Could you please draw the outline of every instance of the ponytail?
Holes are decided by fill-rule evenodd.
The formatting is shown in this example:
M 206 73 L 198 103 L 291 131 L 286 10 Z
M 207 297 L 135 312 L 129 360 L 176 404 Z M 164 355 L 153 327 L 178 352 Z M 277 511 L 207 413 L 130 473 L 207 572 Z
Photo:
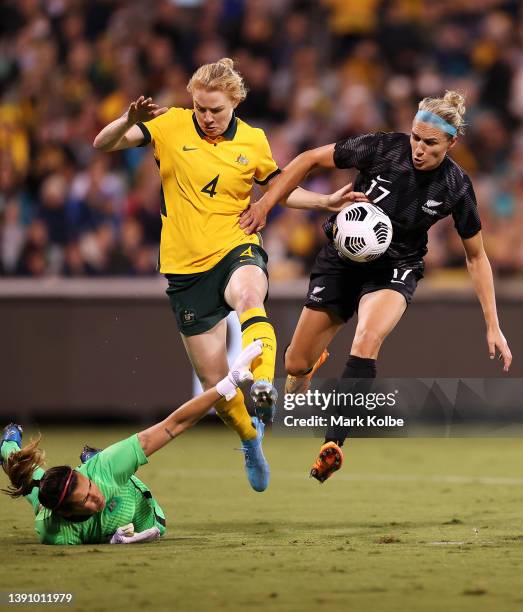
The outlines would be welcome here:
M 78 478 L 76 471 L 69 466 L 57 466 L 47 470 L 40 481 L 34 481 L 33 474 L 35 469 L 43 467 L 45 458 L 45 452 L 39 448 L 41 436 L 17 452 L 11 453 L 2 466 L 10 480 L 11 484 L 7 489 L 0 490 L 13 498 L 29 495 L 35 486 L 39 488 L 38 497 L 40 503 L 45 507 L 51 510 L 64 510 L 69 509 L 68 498 L 77 486 Z
M 43 466 L 45 462 L 45 452 L 39 448 L 39 443 L 42 437 L 39 435 L 37 439 L 31 442 L 19 451 L 10 454 L 2 466 L 10 481 L 11 485 L 6 489 L 0 490 L 13 498 L 17 498 L 23 496 L 28 495 L 38 483 L 33 480 L 33 474 L 35 469 Z

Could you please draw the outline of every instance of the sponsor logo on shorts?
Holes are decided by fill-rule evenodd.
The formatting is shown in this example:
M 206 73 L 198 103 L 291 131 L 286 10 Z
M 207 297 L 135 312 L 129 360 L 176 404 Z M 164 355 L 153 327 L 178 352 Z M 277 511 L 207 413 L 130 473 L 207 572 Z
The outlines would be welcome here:
M 439 207 L 444 202 L 440 202 L 429 199 L 422 207 L 422 210 L 428 214 L 433 215 L 437 215 L 438 211 L 433 209 Z
M 312 291 L 312 294 L 316 295 L 317 294 L 324 290 L 326 288 L 323 286 L 319 287 L 319 286 L 315 287 L 314 287 Z

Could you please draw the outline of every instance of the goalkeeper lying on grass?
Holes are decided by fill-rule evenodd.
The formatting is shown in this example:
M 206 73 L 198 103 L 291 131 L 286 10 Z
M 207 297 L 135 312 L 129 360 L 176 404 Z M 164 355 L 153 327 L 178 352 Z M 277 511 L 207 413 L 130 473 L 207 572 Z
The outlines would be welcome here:
M 7 425 L 0 443 L 0 454 L 3 468 L 12 483 L 4 492 L 14 498 L 24 496 L 31 504 L 35 513 L 35 528 L 41 542 L 45 544 L 131 543 L 152 541 L 165 533 L 165 518 L 162 510 L 146 486 L 134 475 L 140 466 L 147 463 L 147 458 L 201 419 L 222 396 L 230 400 L 235 395 L 238 384 L 253 378 L 249 368 L 252 360 L 261 353 L 261 341 L 257 340 L 246 347 L 235 360 L 227 376 L 213 388 L 187 402 L 158 424 L 98 452 L 94 449 L 84 449 L 81 458 L 84 464 L 74 469 L 68 466 L 59 466 L 43 471 L 44 453 L 38 446 L 40 437 L 21 449 L 21 427 L 15 424 Z

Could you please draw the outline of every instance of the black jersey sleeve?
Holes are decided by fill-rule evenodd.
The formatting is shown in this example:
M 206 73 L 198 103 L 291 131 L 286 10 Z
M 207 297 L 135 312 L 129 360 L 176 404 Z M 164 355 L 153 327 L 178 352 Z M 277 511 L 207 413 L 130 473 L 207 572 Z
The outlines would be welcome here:
M 375 134 L 368 134 L 339 141 L 335 144 L 334 155 L 333 157 L 336 167 L 343 169 L 348 168 L 356 168 L 361 171 L 365 170 L 371 166 L 378 150 L 380 139 L 380 133 Z
M 332 241 L 333 239 L 334 224 L 336 220 L 337 214 L 338 213 L 334 213 L 323 223 L 322 228 L 325 234 L 329 241 Z
M 477 234 L 481 229 L 481 224 L 474 190 L 471 182 L 469 178 L 465 176 L 465 183 L 461 194 L 456 204 L 451 211 L 456 229 L 461 238 L 465 239 L 470 238 Z

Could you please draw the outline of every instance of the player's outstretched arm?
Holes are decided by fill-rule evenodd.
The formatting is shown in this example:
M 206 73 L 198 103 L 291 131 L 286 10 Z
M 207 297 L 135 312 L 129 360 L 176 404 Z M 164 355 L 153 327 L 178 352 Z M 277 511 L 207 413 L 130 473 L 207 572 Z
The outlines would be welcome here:
M 264 227 L 268 212 L 280 201 L 287 199 L 290 194 L 310 171 L 317 167 L 334 168 L 334 143 L 304 152 L 291 161 L 276 178 L 272 181 L 268 190 L 260 200 L 250 206 L 240 217 L 240 226 L 246 234 L 252 234 Z
M 160 107 L 152 102 L 152 98 L 147 98 L 141 96 L 131 103 L 127 111 L 120 117 L 112 122 L 102 129 L 96 137 L 93 143 L 94 148 L 109 152 L 133 147 L 141 145 L 144 140 L 144 135 L 142 131 L 135 123 L 148 121 L 167 112 L 168 107 Z
M 363 192 L 356 192 L 352 191 L 352 182 L 331 194 L 326 195 L 306 190 L 300 187 L 295 188 L 288 197 L 286 201 L 281 203 L 290 208 L 306 210 L 313 210 L 329 212 L 339 212 L 345 207 L 353 203 L 360 202 L 369 202 L 369 200 Z
M 487 341 L 490 359 L 495 359 L 496 348 L 499 352 L 499 359 L 503 361 L 503 370 L 508 373 L 512 360 L 512 355 L 506 339 L 500 329 L 497 313 L 493 277 L 491 267 L 483 245 L 481 231 L 471 238 L 462 240 L 466 255 L 467 267 L 483 311 L 487 330 Z
M 240 383 L 253 379 L 249 368 L 252 360 L 262 353 L 262 340 L 256 340 L 245 348 L 235 359 L 227 376 L 214 387 L 206 391 L 200 395 L 188 401 L 161 422 L 139 433 L 138 438 L 147 457 L 164 446 L 173 439 L 198 422 L 212 407 L 221 397 L 232 399 L 236 393 L 236 389 Z

